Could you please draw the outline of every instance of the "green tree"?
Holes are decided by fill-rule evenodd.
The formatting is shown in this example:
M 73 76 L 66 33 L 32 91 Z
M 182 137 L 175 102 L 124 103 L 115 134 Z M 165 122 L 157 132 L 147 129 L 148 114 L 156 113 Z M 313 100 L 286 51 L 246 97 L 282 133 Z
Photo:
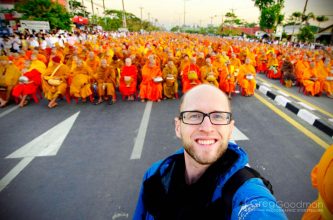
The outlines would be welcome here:
M 314 13 L 311 12 L 307 14 L 303 14 L 302 17 L 302 24 L 304 21 L 306 25 L 309 25 L 309 20 L 312 20 L 310 19 L 315 20 L 316 19 L 316 15 L 315 17 Z
M 323 22 L 325 22 L 329 20 L 329 18 L 323 15 L 322 16 L 318 16 L 317 15 L 316 20 L 318 23 L 318 32 L 320 28 L 320 24 Z
M 243 24 L 241 20 L 242 19 L 239 19 L 235 13 L 231 12 L 227 12 L 225 15 L 226 19 L 225 18 L 224 24 L 229 24 L 231 26 L 237 25 L 241 25 Z
M 314 39 L 314 33 L 311 27 L 309 26 L 303 26 L 305 27 L 301 28 L 299 34 L 297 35 L 298 39 L 299 40 L 303 42 L 312 42 Z
M 281 12 L 281 11 L 284 6 L 284 0 L 252 0 L 255 2 L 255 6 L 257 6 L 261 12 L 259 20 L 259 24 L 262 30 L 263 29 L 271 29 L 275 30 L 276 26 L 282 23 L 284 16 Z
M 104 30 L 116 30 L 122 27 L 122 13 L 124 13 L 120 10 L 116 10 L 110 9 L 112 10 L 106 10 L 105 12 L 106 18 L 102 19 L 98 24 L 102 26 Z M 127 24 L 127 28 L 131 31 L 139 31 L 141 28 L 148 31 L 151 31 L 160 30 L 149 22 L 145 21 L 143 21 L 131 13 L 125 12 Z
M 56 28 L 65 30 L 69 30 L 71 24 L 70 15 L 63 6 L 57 3 L 50 0 L 23 0 L 16 3 L 14 7 L 17 12 L 23 13 L 22 20 L 49 21 L 51 29 L 55 29 Z
M 91 14 L 87 11 L 85 6 L 81 4 L 81 2 L 74 0 L 69 0 L 68 2 L 71 13 L 72 16 L 76 16 L 75 15 L 79 16 L 88 17 L 89 14 Z

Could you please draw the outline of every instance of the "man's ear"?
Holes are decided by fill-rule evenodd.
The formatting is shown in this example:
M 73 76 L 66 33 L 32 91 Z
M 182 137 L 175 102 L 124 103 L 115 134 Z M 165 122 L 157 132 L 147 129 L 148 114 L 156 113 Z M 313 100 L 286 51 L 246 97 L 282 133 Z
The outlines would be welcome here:
M 179 118 L 175 117 L 174 122 L 175 120 L 175 132 L 177 137 L 180 138 L 181 138 L 180 127 L 181 120 L 180 122 Z

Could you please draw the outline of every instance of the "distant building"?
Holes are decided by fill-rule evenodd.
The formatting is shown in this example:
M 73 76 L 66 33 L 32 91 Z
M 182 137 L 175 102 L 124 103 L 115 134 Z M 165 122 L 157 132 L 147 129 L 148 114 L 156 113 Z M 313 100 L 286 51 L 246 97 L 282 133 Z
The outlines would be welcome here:
M 315 36 L 316 42 L 320 42 L 333 45 L 333 24 L 329 26 L 320 30 Z

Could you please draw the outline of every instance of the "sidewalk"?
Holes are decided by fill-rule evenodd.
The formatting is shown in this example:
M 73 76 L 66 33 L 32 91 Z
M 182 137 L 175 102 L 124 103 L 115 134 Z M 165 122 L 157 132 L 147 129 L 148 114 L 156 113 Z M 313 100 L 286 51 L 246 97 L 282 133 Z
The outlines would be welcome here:
M 256 78 L 257 82 L 257 90 L 277 103 L 296 115 L 300 118 L 321 131 L 333 139 L 333 99 L 324 96 L 320 97 L 314 97 L 306 96 L 302 93 L 298 93 L 298 87 L 287 88 L 281 85 L 278 80 L 274 80 L 268 79 L 263 75 L 257 74 Z

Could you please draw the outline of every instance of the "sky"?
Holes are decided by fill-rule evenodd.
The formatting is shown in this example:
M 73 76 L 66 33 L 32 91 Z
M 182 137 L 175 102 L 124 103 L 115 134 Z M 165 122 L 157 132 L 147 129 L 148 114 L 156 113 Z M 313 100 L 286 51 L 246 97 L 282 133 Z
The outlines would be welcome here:
M 162 0 L 124 0 L 125 10 L 136 15 L 137 17 L 141 18 L 141 6 L 142 8 L 142 19 L 147 20 L 149 15 L 151 20 L 156 18 L 158 21 L 157 25 L 162 25 L 168 29 L 174 26 L 184 24 L 184 3 L 185 5 L 185 25 L 195 25 L 206 26 L 209 24 L 217 25 L 221 23 L 223 14 L 224 15 L 232 10 L 240 19 L 244 19 L 248 22 L 254 22 L 258 23 L 258 19 L 260 14 L 258 8 L 254 6 L 254 0 Z M 329 21 L 321 25 L 322 26 L 333 24 L 333 0 L 308 0 L 308 3 L 306 12 L 312 12 L 316 15 L 325 15 L 329 17 Z M 282 12 L 287 19 L 294 11 L 303 11 L 306 0 L 285 0 L 285 6 Z M 122 0 L 104 0 L 105 6 L 108 9 L 113 9 L 122 10 Z M 94 11 L 101 16 L 103 15 L 103 0 L 94 0 Z M 91 0 L 82 0 L 88 11 L 91 12 Z

